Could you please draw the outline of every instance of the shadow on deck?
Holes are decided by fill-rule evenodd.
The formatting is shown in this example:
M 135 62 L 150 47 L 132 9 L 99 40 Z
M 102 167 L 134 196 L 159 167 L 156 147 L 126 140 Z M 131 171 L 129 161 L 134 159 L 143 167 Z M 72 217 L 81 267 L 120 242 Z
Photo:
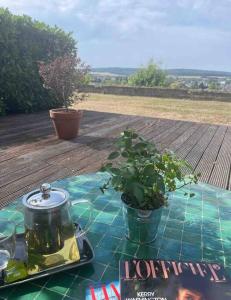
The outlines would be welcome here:
M 231 168 L 231 127 L 172 120 L 98 112 L 92 111 L 85 111 L 81 125 L 80 136 L 70 141 L 57 140 L 47 112 L 28 115 L 18 115 L 1 118 L 0 129 L 0 206 L 3 206 L 17 197 L 39 186 L 42 182 L 51 181 L 73 175 L 96 171 L 105 160 L 112 148 L 112 144 L 121 131 L 127 128 L 132 128 L 148 139 L 154 142 L 160 150 L 167 148 L 176 152 L 179 157 L 187 159 L 196 171 L 201 173 L 201 181 L 210 183 L 231 190 L 230 172 Z

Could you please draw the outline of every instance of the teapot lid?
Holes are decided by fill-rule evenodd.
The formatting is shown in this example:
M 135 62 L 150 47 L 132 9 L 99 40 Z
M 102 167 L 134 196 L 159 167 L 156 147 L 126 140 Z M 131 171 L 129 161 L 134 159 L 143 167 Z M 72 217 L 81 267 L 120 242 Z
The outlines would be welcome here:
M 69 197 L 69 194 L 65 190 L 57 188 L 52 188 L 50 184 L 46 183 L 45 183 L 40 186 L 40 189 L 35 190 L 31 192 L 23 197 L 23 204 L 27 207 L 34 209 L 48 209 L 57 207 L 65 203 Z

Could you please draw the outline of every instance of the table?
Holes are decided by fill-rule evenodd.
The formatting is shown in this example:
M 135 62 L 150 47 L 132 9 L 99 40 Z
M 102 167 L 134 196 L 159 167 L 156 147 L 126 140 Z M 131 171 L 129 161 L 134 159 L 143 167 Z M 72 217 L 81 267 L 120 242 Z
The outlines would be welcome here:
M 93 218 L 94 220 L 87 235 L 95 251 L 95 259 L 93 263 L 81 268 L 77 268 L 48 277 L 20 285 L 16 287 L 0 291 L 0 299 L 44 300 L 74 299 L 80 300 L 85 299 L 85 289 L 91 285 L 100 281 L 105 283 L 118 279 L 118 263 L 120 259 L 128 259 L 133 257 L 142 258 L 158 258 L 176 260 L 216 262 L 224 265 L 231 275 L 231 192 L 217 188 L 213 186 L 201 183 L 191 186 L 190 191 L 196 193 L 192 199 L 183 194 L 190 188 L 186 188 L 170 194 L 169 206 L 165 208 L 158 231 L 157 239 L 152 244 L 139 246 L 130 242 L 124 238 L 124 225 L 121 208 L 120 194 L 111 189 L 103 195 L 99 189 L 108 177 L 106 173 L 95 173 L 68 178 L 54 182 L 52 186 L 61 187 L 69 191 L 71 200 L 82 197 L 90 199 L 94 205 Z M 0 216 L 15 220 L 19 225 L 16 231 L 23 232 L 22 215 L 16 211 L 22 206 L 19 198 L 0 212 Z M 73 218 L 80 218 L 82 223 L 86 221 L 89 212 L 85 208 L 80 209 L 73 206 L 72 211 Z

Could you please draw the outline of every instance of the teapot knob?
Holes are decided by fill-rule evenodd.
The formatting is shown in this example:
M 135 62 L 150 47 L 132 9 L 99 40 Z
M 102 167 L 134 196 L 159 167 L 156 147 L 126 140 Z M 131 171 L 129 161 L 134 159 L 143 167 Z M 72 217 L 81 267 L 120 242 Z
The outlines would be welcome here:
M 43 199 L 46 199 L 50 197 L 51 187 L 52 186 L 48 183 L 44 183 L 40 186 L 40 190 L 42 194 Z

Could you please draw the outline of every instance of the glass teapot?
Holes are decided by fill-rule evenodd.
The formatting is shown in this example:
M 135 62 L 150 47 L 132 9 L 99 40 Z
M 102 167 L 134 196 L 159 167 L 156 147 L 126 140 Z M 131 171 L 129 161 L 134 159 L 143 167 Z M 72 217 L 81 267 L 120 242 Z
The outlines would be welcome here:
M 89 216 L 89 221 L 86 227 L 89 228 L 91 221 L 92 204 L 87 200 L 83 199 L 70 201 L 68 192 L 62 189 L 53 187 L 49 184 L 43 183 L 40 188 L 31 192 L 24 196 L 22 201 L 24 210 L 24 216 L 25 236 L 28 253 L 28 273 L 31 274 L 38 272 L 57 265 L 71 263 L 80 259 L 80 255 L 76 235 L 76 228 L 72 219 L 70 209 L 70 205 L 78 205 L 82 206 L 87 204 L 90 211 Z M 81 231 L 82 235 L 87 231 Z

